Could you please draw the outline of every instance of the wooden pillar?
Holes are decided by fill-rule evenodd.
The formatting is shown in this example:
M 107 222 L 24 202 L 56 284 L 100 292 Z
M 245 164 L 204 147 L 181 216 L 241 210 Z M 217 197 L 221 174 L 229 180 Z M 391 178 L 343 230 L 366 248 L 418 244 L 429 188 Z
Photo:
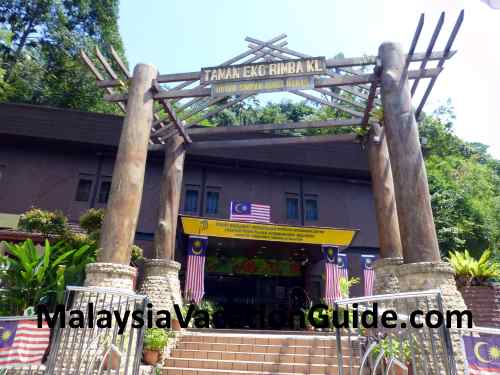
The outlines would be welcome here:
M 160 204 L 158 224 L 155 232 L 154 247 L 154 258 L 159 259 L 173 260 L 175 257 L 175 242 L 181 192 L 184 165 L 185 149 L 183 138 L 179 135 L 174 135 L 168 139 L 165 145 L 165 155 L 164 164 L 160 187 Z
M 407 77 L 403 72 L 405 64 L 405 56 L 399 44 L 387 42 L 380 45 L 379 54 L 382 66 L 381 87 L 384 112 L 384 128 L 387 139 L 393 176 L 398 216 L 405 263 L 413 263 L 431 261 L 440 261 L 440 255 L 430 201 L 430 197 L 425 166 L 420 144 L 418 129 L 411 101 L 411 96 Z
M 394 187 L 390 161 L 385 134 L 382 130 L 379 124 L 373 124 L 369 134 L 368 151 L 369 166 L 372 180 L 372 188 L 374 197 L 376 218 L 379 237 L 380 249 L 380 254 L 382 258 L 401 258 L 403 254 L 394 193 Z
M 152 81 L 158 73 L 154 66 L 143 64 L 138 64 L 134 70 L 131 84 L 128 95 L 127 106 L 127 112 L 124 120 L 114 168 L 110 194 L 102 229 L 100 242 L 101 250 L 98 261 L 106 263 L 130 264 L 131 248 L 134 239 L 141 202 L 149 139 L 153 115 L 153 99 L 151 89 Z

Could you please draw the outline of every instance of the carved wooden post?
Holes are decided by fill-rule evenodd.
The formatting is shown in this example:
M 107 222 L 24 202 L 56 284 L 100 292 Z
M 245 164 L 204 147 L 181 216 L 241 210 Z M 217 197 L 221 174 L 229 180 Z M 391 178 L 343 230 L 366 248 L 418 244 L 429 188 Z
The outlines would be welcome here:
M 182 185 L 185 151 L 184 140 L 180 135 L 176 135 L 169 138 L 165 145 L 165 157 L 160 189 L 160 203 L 158 224 L 155 232 L 154 249 L 156 259 L 175 259 L 175 243 L 180 200 Z
M 372 180 L 372 186 L 375 206 L 380 246 L 380 254 L 382 258 L 398 258 L 402 257 L 402 247 L 397 214 L 396 203 L 394 195 L 394 185 L 386 139 L 385 135 L 379 124 L 373 124 L 369 134 L 368 151 L 369 166 Z
M 449 263 L 440 261 L 440 255 L 430 201 L 430 197 L 425 167 L 420 144 L 417 124 L 415 119 L 407 77 L 403 73 L 405 62 L 405 56 L 399 44 L 386 42 L 379 47 L 379 55 L 382 65 L 382 96 L 384 111 L 384 128 L 387 138 L 394 183 L 395 193 L 404 259 L 404 264 L 397 267 L 397 278 L 400 290 L 409 292 L 433 289 L 440 289 L 445 310 L 455 310 L 464 311 L 466 307 L 462 297 L 456 286 L 453 270 Z M 460 331 L 451 326 L 451 339 L 458 373 L 464 373 L 464 358 L 460 338 Z
M 396 207 L 396 202 L 394 194 L 394 185 L 388 149 L 385 134 L 379 124 L 373 124 L 370 130 L 368 144 L 368 158 L 370 171 L 372 179 L 372 188 L 374 197 L 375 209 L 379 239 L 381 259 L 377 260 L 374 265 L 376 275 L 374 283 L 374 289 L 376 294 L 396 293 L 400 291 L 399 283 L 397 277 L 397 267 L 403 262 L 402 255 L 402 247 Z
M 100 243 L 101 251 L 98 258 L 98 263 L 91 264 L 87 269 L 86 284 L 93 286 L 102 285 L 131 288 L 131 285 L 120 285 L 119 278 L 126 284 L 131 272 L 130 282 L 136 269 L 129 267 L 132 246 L 135 234 L 142 196 L 148 145 L 153 115 L 153 99 L 151 89 L 153 79 L 157 74 L 156 68 L 150 65 L 140 64 L 135 67 L 128 95 L 127 112 L 124 120 L 114 168 L 110 195 L 102 228 Z
M 388 43 L 381 44 L 379 51 L 382 67 L 382 95 L 384 111 L 384 127 L 387 138 L 394 181 L 395 194 L 405 263 L 411 263 L 427 261 L 440 261 L 440 255 L 431 206 L 426 171 L 422 154 L 417 125 L 412 106 L 407 76 L 403 74 L 405 63 L 405 56 L 400 46 L 394 43 Z
M 181 265 L 175 261 L 175 252 L 176 234 L 183 175 L 185 151 L 184 139 L 179 134 L 169 138 L 164 146 L 165 152 L 164 166 L 160 186 L 160 203 L 158 223 L 155 233 L 154 246 L 154 259 L 146 259 L 145 264 L 144 278 L 141 287 L 141 293 L 147 295 L 152 303 L 154 310 L 167 310 L 172 311 L 173 302 L 181 306 L 182 302 L 178 273 Z

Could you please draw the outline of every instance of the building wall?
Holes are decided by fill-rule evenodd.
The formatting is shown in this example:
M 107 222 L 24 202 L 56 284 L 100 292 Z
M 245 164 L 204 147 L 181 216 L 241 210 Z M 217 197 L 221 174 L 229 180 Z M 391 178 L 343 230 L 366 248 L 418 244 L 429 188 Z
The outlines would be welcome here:
M 186 187 L 199 189 L 199 198 L 198 216 L 207 216 L 204 203 L 207 189 L 216 189 L 220 195 L 218 212 L 215 217 L 225 219 L 229 218 L 229 206 L 231 199 L 272 205 L 272 222 L 296 225 L 319 226 L 356 228 L 359 232 L 352 245 L 356 247 L 378 247 L 373 200 L 369 181 L 353 180 L 329 175 L 325 173 L 300 173 L 282 170 L 263 164 L 253 167 L 236 166 L 232 164 L 199 162 L 200 158 L 187 157 L 181 202 L 181 213 L 184 207 Z M 104 181 L 110 181 L 112 175 L 114 154 L 84 147 L 54 143 L 43 144 L 26 142 L 4 143 L 0 149 L 0 165 L 2 172 L 0 183 L 0 212 L 20 214 L 33 206 L 50 210 L 62 210 L 75 223 L 81 214 L 90 207 L 105 207 L 97 201 L 99 185 Z M 158 213 L 159 191 L 162 163 L 162 159 L 153 157 L 148 159 L 140 217 L 137 230 L 141 244 L 151 242 Z M 319 217 L 317 221 L 297 220 L 289 220 L 286 216 L 286 194 L 317 196 Z M 76 202 L 75 198 L 78 182 L 82 175 L 93 180 L 91 199 L 87 202 Z

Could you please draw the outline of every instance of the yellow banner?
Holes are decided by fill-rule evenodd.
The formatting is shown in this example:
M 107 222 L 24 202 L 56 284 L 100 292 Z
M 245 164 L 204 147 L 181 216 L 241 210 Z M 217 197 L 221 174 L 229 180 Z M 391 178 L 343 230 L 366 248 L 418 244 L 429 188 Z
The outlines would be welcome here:
M 181 217 L 184 233 L 191 235 L 197 235 L 227 238 L 246 239 L 267 241 L 310 244 L 329 244 L 341 246 L 349 246 L 358 230 L 340 229 L 316 227 L 298 227 L 283 225 L 250 223 L 222 220 L 188 217 Z

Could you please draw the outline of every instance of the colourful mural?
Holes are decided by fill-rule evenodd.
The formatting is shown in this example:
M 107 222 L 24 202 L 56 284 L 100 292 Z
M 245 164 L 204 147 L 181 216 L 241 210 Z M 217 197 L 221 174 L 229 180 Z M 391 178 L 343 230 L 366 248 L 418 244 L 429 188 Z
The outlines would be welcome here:
M 206 266 L 207 272 L 221 273 L 226 274 L 254 275 L 263 276 L 278 276 L 295 277 L 300 276 L 300 263 L 287 260 L 264 259 L 260 258 L 234 257 L 227 257 L 221 258 L 214 256 L 208 256 Z

